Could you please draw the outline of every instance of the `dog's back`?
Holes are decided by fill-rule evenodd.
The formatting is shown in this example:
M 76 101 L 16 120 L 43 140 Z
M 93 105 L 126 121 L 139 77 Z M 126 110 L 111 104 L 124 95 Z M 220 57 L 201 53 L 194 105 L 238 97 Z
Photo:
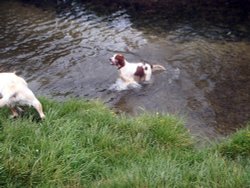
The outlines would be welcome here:
M 18 88 L 28 87 L 27 86 L 27 82 L 22 78 L 18 76 L 14 73 L 0 73 L 0 90 L 1 96 L 3 96 L 8 93 L 9 94 L 18 90 Z

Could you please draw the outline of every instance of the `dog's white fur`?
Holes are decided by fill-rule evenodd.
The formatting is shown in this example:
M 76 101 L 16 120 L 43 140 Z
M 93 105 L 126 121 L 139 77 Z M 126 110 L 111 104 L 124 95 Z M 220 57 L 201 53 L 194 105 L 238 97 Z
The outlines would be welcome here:
M 18 116 L 18 112 L 16 107 L 19 105 L 27 105 L 32 106 L 36 109 L 39 114 L 39 115 L 42 120 L 45 116 L 43 112 L 42 106 L 41 104 L 30 89 L 29 90 L 28 85 L 26 81 L 22 78 L 18 76 L 14 73 L 0 73 L 0 108 L 4 106 L 8 106 L 11 110 L 13 118 Z
M 131 84 L 137 84 L 143 82 L 149 82 L 151 79 L 152 73 L 156 71 L 163 71 L 167 70 L 162 66 L 157 64 L 158 65 L 151 65 L 147 63 L 132 63 L 128 62 L 122 54 L 114 54 L 113 57 L 110 58 L 111 65 L 117 66 L 119 73 L 119 78 L 128 85 Z

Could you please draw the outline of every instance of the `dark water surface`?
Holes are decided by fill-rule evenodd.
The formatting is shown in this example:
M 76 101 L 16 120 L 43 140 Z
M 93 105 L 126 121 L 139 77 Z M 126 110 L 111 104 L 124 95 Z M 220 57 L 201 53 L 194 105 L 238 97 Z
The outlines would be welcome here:
M 31 4 L 25 4 L 18 1 L 0 1 L 0 71 L 15 71 L 29 82 L 30 88 L 38 95 L 46 96 L 60 100 L 71 97 L 94 99 L 99 99 L 119 112 L 124 112 L 135 115 L 145 111 L 176 114 L 184 117 L 188 129 L 194 134 L 201 137 L 215 138 L 222 135 L 226 135 L 245 125 L 250 118 L 250 25 L 249 19 L 233 18 L 234 22 L 227 18 L 223 24 L 223 18 L 211 18 L 211 20 L 189 18 L 183 19 L 176 17 L 169 18 L 158 14 L 151 15 L 147 12 L 143 15 L 132 14 L 125 10 L 114 11 L 109 14 L 99 14 L 91 10 L 87 4 L 73 2 L 66 7 L 60 8 L 37 7 Z M 117 70 L 109 64 L 108 58 L 117 52 L 125 54 L 129 61 L 144 61 L 161 64 L 168 68 L 166 72 L 154 75 L 152 83 L 136 91 L 111 92 L 107 89 L 114 83 L 117 77 Z

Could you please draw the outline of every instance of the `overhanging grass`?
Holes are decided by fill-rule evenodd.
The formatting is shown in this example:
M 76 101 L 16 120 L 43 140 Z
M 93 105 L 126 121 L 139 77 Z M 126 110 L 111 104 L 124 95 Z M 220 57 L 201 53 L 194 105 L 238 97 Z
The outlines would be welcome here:
M 99 102 L 91 102 L 71 100 L 61 103 L 42 98 L 42 102 L 46 113 L 46 119 L 40 123 L 37 119 L 38 116 L 34 110 L 30 109 L 20 118 L 14 120 L 9 118 L 9 113 L 7 109 L 0 109 L 0 187 L 82 187 L 246 187 L 250 184 L 249 135 L 249 128 L 241 131 L 226 141 L 210 148 L 196 149 L 193 145 L 193 141 L 189 134 L 184 127 L 182 121 L 175 117 L 167 115 L 145 115 L 135 118 L 124 117 L 116 115 Z

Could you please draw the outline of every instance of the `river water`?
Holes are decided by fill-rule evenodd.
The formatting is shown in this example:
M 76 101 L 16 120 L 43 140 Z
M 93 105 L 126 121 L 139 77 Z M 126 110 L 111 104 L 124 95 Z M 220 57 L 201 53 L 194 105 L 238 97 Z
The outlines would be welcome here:
M 78 3 L 73 1 L 70 5 L 59 7 L 41 7 L 13 0 L 13 1 L 0 1 L 0 71 L 16 71 L 18 75 L 25 78 L 36 95 L 45 96 L 59 100 L 72 97 L 91 99 L 99 99 L 117 112 L 135 115 L 145 112 L 169 113 L 183 117 L 186 126 L 194 135 L 211 139 L 229 134 L 245 125 L 250 118 L 250 34 L 249 17 L 247 20 L 230 22 L 230 18 L 223 22 L 223 18 L 218 21 L 216 17 L 211 20 L 173 17 L 169 17 L 149 12 L 144 14 L 136 14 L 122 9 L 106 13 L 101 13 L 91 9 L 91 4 Z M 160 64 L 166 67 L 167 71 L 154 75 L 152 83 L 144 86 L 139 90 L 130 90 L 118 92 L 107 90 L 117 79 L 117 70 L 109 64 L 109 58 L 115 53 L 123 53 L 129 62 L 143 61 Z M 231 18 L 235 20 L 242 20 L 239 18 Z

